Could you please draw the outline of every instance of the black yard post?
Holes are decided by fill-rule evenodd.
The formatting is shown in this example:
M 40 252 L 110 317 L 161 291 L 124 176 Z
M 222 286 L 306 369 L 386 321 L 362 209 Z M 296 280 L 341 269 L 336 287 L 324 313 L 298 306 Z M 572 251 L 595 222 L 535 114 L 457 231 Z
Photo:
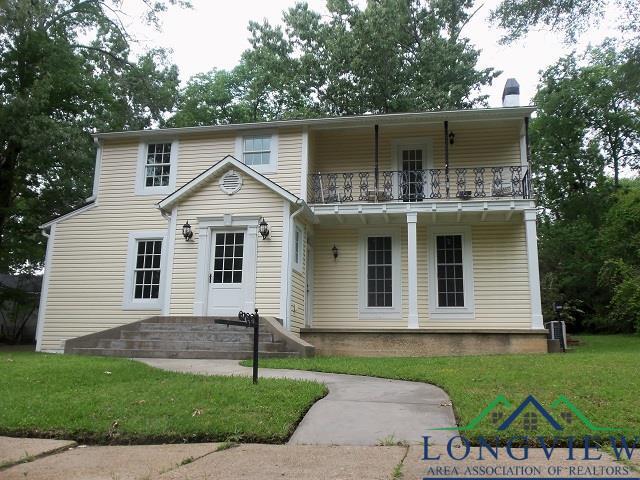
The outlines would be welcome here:
M 253 326 L 254 330 L 253 341 L 253 384 L 257 384 L 258 380 L 258 361 L 259 339 L 259 318 L 258 309 L 255 309 L 255 313 L 253 316 Z

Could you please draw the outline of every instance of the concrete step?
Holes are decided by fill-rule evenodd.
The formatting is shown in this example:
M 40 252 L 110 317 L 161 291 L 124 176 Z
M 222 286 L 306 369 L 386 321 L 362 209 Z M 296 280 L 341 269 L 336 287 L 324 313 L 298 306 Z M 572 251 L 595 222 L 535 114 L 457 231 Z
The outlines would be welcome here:
M 227 325 L 211 323 L 188 323 L 184 322 L 174 324 L 168 323 L 145 322 L 138 324 L 139 331 L 163 331 L 186 332 L 252 332 L 254 329 L 241 326 Z M 268 333 L 269 331 L 267 327 L 261 325 L 260 332 Z
M 148 340 L 103 339 L 98 342 L 97 348 L 135 350 L 145 349 L 166 350 L 205 350 L 225 352 L 229 352 L 247 350 L 253 350 L 253 342 L 239 342 L 235 341 L 227 342 L 195 341 Z M 259 342 L 259 351 L 271 352 L 284 350 L 285 346 L 283 342 Z
M 179 341 L 202 341 L 225 342 L 233 342 L 237 341 L 246 342 L 253 342 L 253 329 L 247 329 L 247 331 L 183 331 L 149 330 L 144 331 L 132 330 L 125 330 L 121 331 L 121 339 L 132 340 L 156 340 Z M 274 341 L 274 336 L 270 333 L 266 333 L 260 332 L 259 338 L 261 342 L 270 342 Z
M 249 350 L 228 352 L 204 350 L 190 350 L 186 351 L 174 350 L 126 349 L 90 348 L 75 348 L 69 353 L 80 355 L 106 356 L 136 358 L 165 358 L 188 359 L 226 359 L 239 360 L 252 358 L 253 353 Z M 298 352 L 271 352 L 259 351 L 259 358 L 271 358 L 294 357 L 298 356 Z

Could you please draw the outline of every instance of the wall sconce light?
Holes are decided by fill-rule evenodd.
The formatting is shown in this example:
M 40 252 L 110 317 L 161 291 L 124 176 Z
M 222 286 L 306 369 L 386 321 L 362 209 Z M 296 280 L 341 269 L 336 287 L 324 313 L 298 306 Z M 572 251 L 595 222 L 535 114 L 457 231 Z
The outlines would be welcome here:
M 259 223 L 259 232 L 264 240 L 265 239 L 269 236 L 270 231 L 269 230 L 268 224 L 264 217 L 261 217 Z
M 334 260 L 337 260 L 339 252 L 339 251 L 335 244 L 334 245 L 332 249 L 332 253 L 333 253 Z
M 193 232 L 191 226 L 188 221 L 183 225 L 182 229 L 182 233 L 186 241 L 190 241 L 191 240 L 193 236 Z
M 455 134 L 454 132 L 450 132 L 448 136 L 450 145 L 453 145 L 455 140 Z

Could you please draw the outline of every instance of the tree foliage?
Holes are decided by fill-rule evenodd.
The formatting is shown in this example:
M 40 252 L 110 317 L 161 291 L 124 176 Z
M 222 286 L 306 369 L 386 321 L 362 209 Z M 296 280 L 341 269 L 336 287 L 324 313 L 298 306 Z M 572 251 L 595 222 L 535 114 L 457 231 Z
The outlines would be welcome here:
M 43 241 L 36 227 L 48 219 L 82 203 L 89 196 L 94 153 L 90 133 L 96 130 L 116 130 L 144 128 L 159 120 L 174 105 L 178 82 L 177 67 L 167 64 L 163 50 L 150 51 L 132 62 L 129 36 L 121 21 L 120 2 L 113 0 L 6 0 L 0 7 L 0 156 L 0 271 L 26 270 L 37 268 L 42 257 Z M 182 3 L 175 0 L 159 1 L 144 0 L 146 21 L 157 25 L 158 15 L 169 4 Z
M 240 64 L 231 72 L 214 72 L 193 79 L 182 92 L 177 114 L 171 121 L 178 125 L 187 125 L 190 120 L 200 124 L 235 121 L 238 117 L 252 121 L 332 115 L 345 115 L 464 108 L 486 104 L 486 97 L 477 93 L 482 86 L 490 84 L 499 73 L 490 68 L 476 69 L 479 53 L 463 35 L 463 29 L 474 14 L 472 0 L 434 0 L 430 2 L 418 1 L 381 0 L 371 1 L 362 10 L 351 0 L 328 0 L 329 16 L 322 16 L 303 2 L 284 12 L 283 25 L 253 22 L 249 25 L 251 48 L 244 52 Z M 206 102 L 195 101 L 201 92 L 193 88 L 195 82 L 221 94 L 229 108 L 212 112 Z M 230 79 L 222 90 L 220 80 L 223 75 Z
M 532 123 L 532 140 L 534 179 L 542 210 L 540 230 L 540 264 L 545 314 L 551 315 L 553 301 L 567 302 L 580 310 L 575 323 L 575 328 L 605 331 L 629 331 L 640 328 L 634 309 L 640 296 L 640 246 L 640 181 L 619 180 L 619 171 L 636 172 L 640 169 L 640 146 L 639 99 L 625 83 L 628 58 L 624 52 L 618 52 L 610 42 L 589 51 L 582 60 L 574 54 L 561 59 L 542 73 L 542 80 L 534 100 L 539 113 Z

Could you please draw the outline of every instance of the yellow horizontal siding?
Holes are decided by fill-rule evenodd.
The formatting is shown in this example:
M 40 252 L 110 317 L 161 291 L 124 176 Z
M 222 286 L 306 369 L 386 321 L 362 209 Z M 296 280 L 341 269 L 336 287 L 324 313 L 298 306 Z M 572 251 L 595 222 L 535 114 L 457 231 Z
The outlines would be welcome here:
M 455 175 L 455 168 L 478 166 L 497 166 L 520 165 L 520 126 L 518 122 L 506 122 L 451 124 L 449 129 L 455 133 L 455 143 L 449 146 L 449 163 L 452 170 L 451 176 Z M 361 171 L 374 172 L 374 130 L 370 129 L 351 129 L 318 131 L 313 137 L 313 159 L 309 173 L 328 172 Z M 418 127 L 412 126 L 397 127 L 379 126 L 379 164 L 381 170 L 395 170 L 393 146 L 393 141 L 429 138 L 433 144 L 434 168 L 442 168 L 444 164 L 444 126 L 432 124 Z M 467 182 L 472 186 L 472 177 L 468 174 Z
M 218 217 L 225 214 L 255 216 L 263 216 L 267 219 L 271 233 L 267 240 L 257 239 L 256 282 L 256 305 L 262 315 L 279 316 L 280 310 L 280 289 L 284 200 L 276 193 L 242 173 L 243 181 L 241 190 L 230 197 L 222 192 L 218 185 L 218 178 L 225 172 L 221 172 L 195 191 L 178 206 L 177 215 L 179 220 L 174 233 L 176 240 L 174 253 L 171 304 L 171 315 L 192 315 L 193 311 L 199 238 L 198 229 L 198 218 L 209 217 Z M 193 242 L 185 242 L 182 237 L 181 228 L 182 219 L 189 219 L 194 235 Z
M 167 224 L 154 206 L 163 196 L 135 196 L 136 167 L 138 143 L 113 143 L 103 150 L 101 181 L 99 187 L 99 205 L 60 222 L 56 226 L 49 272 L 49 287 L 45 313 L 42 348 L 46 350 L 60 350 L 64 340 L 118 326 L 158 314 L 160 310 L 146 310 L 126 311 L 122 309 L 128 240 L 129 232 L 141 230 L 166 230 Z
M 531 312 L 524 227 L 523 223 L 477 224 L 472 226 L 472 241 L 475 317 L 468 320 L 431 319 L 429 313 L 429 293 L 428 262 L 431 261 L 429 249 L 429 226 L 418 222 L 417 240 L 418 304 L 420 328 L 530 328 Z M 360 231 L 358 227 L 316 227 L 314 235 L 315 244 L 313 327 L 322 328 L 405 328 L 408 324 L 407 226 L 402 224 L 400 239 L 401 250 L 402 319 L 359 319 L 359 253 Z M 334 244 L 339 248 L 339 257 L 334 261 L 331 250 Z

